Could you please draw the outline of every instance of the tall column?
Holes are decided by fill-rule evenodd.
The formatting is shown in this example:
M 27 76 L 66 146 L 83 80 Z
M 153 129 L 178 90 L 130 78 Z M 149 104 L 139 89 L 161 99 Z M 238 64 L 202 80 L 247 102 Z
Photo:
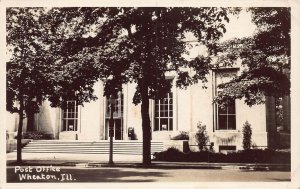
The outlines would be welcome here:
M 285 98 L 284 96 L 282 100 L 283 110 L 283 123 L 284 131 L 288 133 L 290 133 L 291 121 L 291 114 L 290 116 L 291 112 L 290 107 L 291 106 L 290 101 L 290 96 L 285 96 Z
M 275 103 L 275 98 L 267 95 L 265 104 L 266 108 L 266 129 L 268 137 L 268 148 L 272 148 L 276 147 L 276 134 L 277 130 L 276 125 L 276 120 Z
M 103 95 L 104 89 L 103 82 L 100 81 L 99 84 L 100 91 L 99 94 L 98 99 L 99 97 L 99 110 L 100 108 L 99 115 L 100 123 L 99 128 L 100 126 L 99 133 L 99 138 L 100 140 L 104 140 L 105 138 L 104 128 L 105 126 L 105 118 L 104 114 L 105 110 L 104 107 L 105 109 L 104 104 L 105 106 L 104 101 L 105 97 Z

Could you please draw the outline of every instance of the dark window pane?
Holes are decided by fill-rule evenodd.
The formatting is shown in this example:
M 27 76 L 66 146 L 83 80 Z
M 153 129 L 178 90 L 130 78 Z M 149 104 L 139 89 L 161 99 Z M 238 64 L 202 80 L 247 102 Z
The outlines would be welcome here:
M 75 104 L 73 103 L 69 103 L 69 111 L 72 111 L 73 113 L 75 106 Z
M 122 130 L 121 123 L 121 119 L 116 119 L 115 122 L 115 140 L 121 140 L 122 138 Z
M 225 115 L 219 115 L 218 118 L 218 125 L 220 130 L 225 130 L 226 129 L 227 131 L 227 119 L 226 121 L 227 116 Z
M 173 117 L 173 111 L 170 111 L 169 113 L 169 117 Z
M 67 120 L 63 120 L 63 131 L 66 131 Z
M 160 111 L 164 111 L 164 105 L 160 105 Z
M 168 111 L 168 104 L 164 105 L 164 110 L 167 111 Z
M 228 129 L 231 130 L 235 130 L 236 128 L 236 119 L 235 115 L 228 115 Z
M 159 120 L 160 119 L 156 118 L 155 119 L 154 131 L 158 131 L 159 129 Z
M 77 120 L 74 120 L 74 131 L 77 131 Z
M 235 103 L 233 104 L 228 106 L 228 114 L 235 114 Z
M 168 115 L 168 111 L 164 111 L 163 116 L 163 117 L 167 117 Z
M 173 118 L 169 119 L 169 131 L 172 131 L 173 129 L 173 119 L 171 119 Z
M 226 107 L 224 108 L 218 107 L 218 114 L 227 114 L 227 108 Z

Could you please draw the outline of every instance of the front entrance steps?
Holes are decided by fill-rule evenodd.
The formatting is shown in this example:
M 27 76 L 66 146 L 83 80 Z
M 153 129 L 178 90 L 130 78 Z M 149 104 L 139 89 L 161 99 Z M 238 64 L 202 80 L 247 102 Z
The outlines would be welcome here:
M 68 141 L 58 140 L 33 140 L 23 148 L 22 153 L 57 153 L 80 154 L 109 154 L 109 141 L 104 140 L 94 141 L 84 141 L 72 140 Z M 113 141 L 113 153 L 115 154 L 142 155 L 142 141 L 133 140 L 131 141 Z M 151 154 L 165 150 L 164 149 L 164 143 L 161 141 L 151 141 Z

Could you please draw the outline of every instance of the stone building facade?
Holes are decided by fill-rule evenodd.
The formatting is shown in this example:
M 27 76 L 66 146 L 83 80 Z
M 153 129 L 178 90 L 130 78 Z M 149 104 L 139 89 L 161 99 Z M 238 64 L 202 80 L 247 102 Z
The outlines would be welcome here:
M 150 105 L 149 109 L 152 132 L 151 134 L 152 140 L 157 140 L 168 141 L 183 131 L 188 133 L 190 137 L 190 145 L 195 144 L 195 134 L 197 131 L 197 124 L 201 122 L 202 125 L 206 125 L 206 129 L 210 139 L 214 146 L 215 151 L 238 150 L 242 149 L 242 142 L 243 138 L 242 129 L 245 122 L 247 121 L 251 124 L 252 130 L 252 144 L 260 148 L 265 148 L 272 145 L 272 134 L 276 132 L 274 101 L 272 98 L 267 98 L 266 104 L 250 106 L 245 105 L 243 100 L 236 100 L 233 105 L 225 109 L 220 109 L 217 105 L 212 103 L 212 99 L 217 93 L 217 85 L 230 80 L 236 74 L 240 74 L 241 71 L 239 67 L 234 67 L 215 70 L 210 70 L 205 90 L 201 83 L 190 86 L 185 89 L 180 89 L 175 87 L 175 76 L 170 73 L 166 76 L 173 84 L 171 92 L 162 100 L 150 100 Z M 67 109 L 55 108 L 51 108 L 46 100 L 41 107 L 40 112 L 34 116 L 30 130 L 39 131 L 51 136 L 51 138 L 61 140 L 87 140 L 91 141 L 108 140 L 108 129 L 110 114 L 110 108 L 109 101 L 103 95 L 103 83 L 100 81 L 94 85 L 95 94 L 99 97 L 96 101 L 84 104 L 84 106 L 78 106 L 75 101 L 67 101 Z M 135 84 L 127 84 L 122 86 L 122 91 L 115 100 L 116 108 L 113 114 L 114 120 L 114 140 L 130 140 L 135 139 L 142 140 L 142 130 L 141 109 L 140 105 L 134 105 L 132 101 L 135 90 Z M 11 138 L 16 132 L 18 121 L 18 116 L 8 113 L 7 118 L 7 132 Z M 23 131 L 27 132 L 27 121 L 25 118 Z M 284 110 L 289 113 L 289 109 Z M 130 135 L 133 131 L 134 136 Z

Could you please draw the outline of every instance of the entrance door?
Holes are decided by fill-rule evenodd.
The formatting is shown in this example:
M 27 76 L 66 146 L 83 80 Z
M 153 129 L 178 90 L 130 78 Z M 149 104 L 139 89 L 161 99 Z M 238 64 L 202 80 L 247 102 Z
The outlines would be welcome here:
M 118 97 L 110 100 L 107 97 L 106 99 L 105 108 L 106 106 L 105 119 L 105 139 L 108 140 L 109 138 L 109 121 L 111 117 L 111 105 L 110 103 L 112 102 L 114 106 L 113 114 L 114 124 L 114 139 L 117 140 L 123 140 L 123 98 L 123 94 L 124 93 L 120 92 L 118 93 Z
M 123 128 L 122 119 L 120 118 L 116 119 L 114 119 L 114 139 L 117 140 L 123 140 Z M 109 134 L 108 136 L 109 128 L 109 119 L 106 119 L 105 127 L 106 129 L 105 134 L 105 138 L 106 140 L 109 139 Z

